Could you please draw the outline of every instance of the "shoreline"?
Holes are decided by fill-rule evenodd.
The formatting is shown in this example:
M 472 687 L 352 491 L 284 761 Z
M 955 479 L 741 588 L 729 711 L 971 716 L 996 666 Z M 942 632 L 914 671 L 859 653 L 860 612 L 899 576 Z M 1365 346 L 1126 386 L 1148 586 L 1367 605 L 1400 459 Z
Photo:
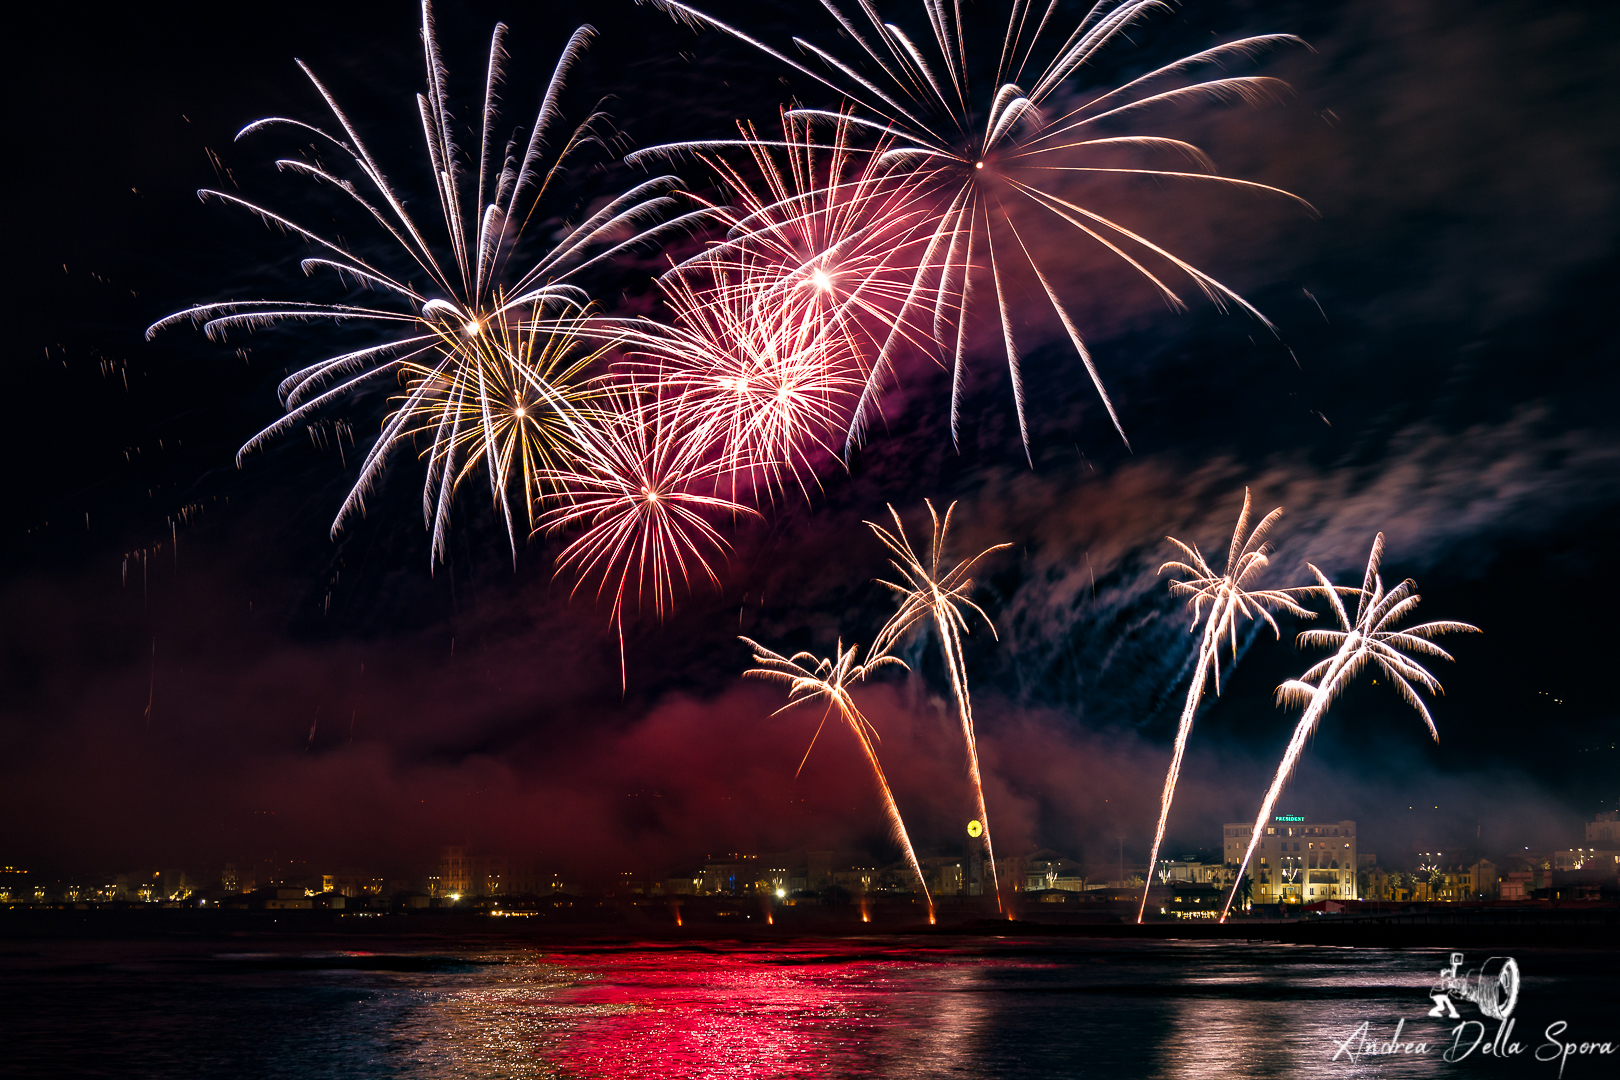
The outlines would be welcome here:
M 727 941 L 777 942 L 799 940 L 908 937 L 934 940 L 942 944 L 1004 938 L 1087 939 L 1130 943 L 1218 942 L 1370 948 L 1554 947 L 1605 950 L 1620 949 L 1620 907 L 1524 912 L 1457 912 L 1333 915 L 1291 919 L 1245 919 L 1225 923 L 1181 921 L 1071 921 L 977 918 L 932 926 L 917 920 L 884 918 L 865 923 L 837 909 L 767 925 L 763 918 L 690 918 L 680 927 L 634 908 L 599 911 L 566 920 L 544 914 L 497 917 L 477 911 L 372 914 L 319 911 L 201 911 L 194 909 L 0 910 L 0 940 L 8 949 L 31 941 L 313 937 L 360 940 L 391 938 L 511 942 L 620 940 L 631 939 L 664 943 Z

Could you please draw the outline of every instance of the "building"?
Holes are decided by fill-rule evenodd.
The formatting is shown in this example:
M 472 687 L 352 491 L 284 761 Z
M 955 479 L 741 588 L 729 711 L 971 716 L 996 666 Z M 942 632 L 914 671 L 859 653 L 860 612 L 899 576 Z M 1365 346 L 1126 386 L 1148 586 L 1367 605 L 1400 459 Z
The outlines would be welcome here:
M 1391 871 L 1374 864 L 1369 867 L 1358 869 L 1358 889 L 1361 893 L 1359 899 L 1394 902 L 1406 902 L 1412 900 L 1412 886 L 1409 876 L 1396 871 Z M 1360 878 L 1361 873 L 1366 875 L 1364 889 Z
M 1085 890 L 1088 879 L 1084 866 L 1050 849 L 1041 849 L 1023 859 L 1021 891 L 1047 891 L 1056 890 L 1078 892 Z M 1009 879 L 1013 876 L 1004 870 L 1003 875 Z
M 1620 850 L 1606 850 L 1602 847 L 1596 848 L 1589 847 L 1572 849 L 1554 852 L 1551 859 L 1551 870 L 1562 871 L 1589 870 L 1598 873 L 1607 870 L 1612 874 L 1620 873 Z M 1605 846 L 1611 848 L 1620 848 L 1620 843 L 1611 843 Z M 1588 837 L 1592 827 L 1588 825 Z
M 349 898 L 357 898 L 369 895 L 380 895 L 385 887 L 383 878 L 368 870 L 345 867 L 336 874 L 322 875 L 322 892 L 330 892 Z
M 459 896 L 472 894 L 469 863 L 466 847 L 458 845 L 442 847 L 437 874 L 430 876 L 431 894 L 437 896 Z
M 1502 874 L 1499 886 L 1499 899 L 1506 901 L 1523 901 L 1530 898 L 1529 894 L 1535 889 L 1534 872 L 1530 870 L 1510 871 Z
M 696 890 L 702 894 L 727 894 L 732 895 L 755 891 L 759 876 L 757 872 L 758 857 L 753 855 L 729 854 L 704 865 L 698 875 L 702 879 Z M 832 852 L 825 853 L 830 867 Z M 825 875 L 830 884 L 831 874 L 830 868 Z
M 1161 860 L 1154 879 L 1161 884 L 1200 884 L 1229 889 L 1235 878 L 1236 868 L 1228 865 L 1182 860 Z
M 1304 904 L 1329 899 L 1359 899 L 1356 880 L 1358 858 L 1355 821 L 1322 822 L 1308 821 L 1301 815 L 1276 814 L 1266 826 L 1249 871 L 1253 881 L 1252 902 L 1258 904 Z M 1229 823 L 1224 826 L 1223 847 L 1224 863 L 1235 868 L 1242 860 L 1253 831 L 1253 824 Z
M 920 863 L 929 892 L 935 897 L 966 895 L 966 883 L 962 859 L 954 856 L 936 856 L 921 858 Z
M 1459 864 L 1439 866 L 1425 879 L 1416 884 L 1416 898 L 1433 902 L 1462 902 L 1498 899 L 1500 886 L 1497 867 L 1491 861 L 1482 859 L 1472 864 Z
M 1597 813 L 1596 820 L 1585 825 L 1585 838 L 1588 845 L 1599 849 L 1620 848 L 1620 810 Z

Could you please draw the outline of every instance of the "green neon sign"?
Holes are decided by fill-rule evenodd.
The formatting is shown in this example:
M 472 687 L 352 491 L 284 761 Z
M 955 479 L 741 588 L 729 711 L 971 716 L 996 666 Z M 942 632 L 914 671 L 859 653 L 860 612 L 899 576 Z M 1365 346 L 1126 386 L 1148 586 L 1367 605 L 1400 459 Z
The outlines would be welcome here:
M 1280 822 L 1302 822 L 1306 819 L 1302 816 L 1288 815 L 1276 815 L 1273 820 Z

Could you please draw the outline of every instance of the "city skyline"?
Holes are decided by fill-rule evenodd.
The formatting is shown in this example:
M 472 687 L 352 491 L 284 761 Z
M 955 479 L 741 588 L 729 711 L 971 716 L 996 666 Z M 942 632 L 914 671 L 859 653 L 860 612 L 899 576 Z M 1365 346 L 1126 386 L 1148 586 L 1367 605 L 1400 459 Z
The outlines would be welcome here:
M 377 896 L 397 904 L 412 894 L 455 901 L 562 894 L 627 898 L 760 892 L 778 898 L 811 896 L 831 886 L 855 893 L 917 894 L 915 878 L 904 859 L 886 860 L 870 852 L 802 847 L 776 852 L 687 853 L 659 865 L 580 876 L 550 862 L 464 843 L 441 847 L 431 860 L 425 854 L 408 867 L 377 868 L 356 859 L 350 866 L 286 855 L 233 855 L 221 865 L 77 874 L 65 879 L 11 865 L 0 866 L 0 902 L 26 905 L 120 901 L 158 902 L 205 898 L 215 901 L 290 888 L 299 895 Z M 1299 814 L 1276 813 L 1259 852 L 1245 904 L 1298 905 L 1365 899 L 1422 901 L 1526 900 L 1553 880 L 1546 872 L 1558 872 L 1567 882 L 1607 887 L 1620 867 L 1620 812 L 1609 811 L 1584 824 L 1583 843 L 1556 850 L 1507 849 L 1459 839 L 1447 853 L 1422 838 L 1376 838 L 1383 856 L 1363 842 L 1355 821 L 1314 822 Z M 998 857 L 997 868 L 1010 882 L 1005 892 L 1127 890 L 1184 882 L 1230 890 L 1252 824 L 1230 821 L 1221 828 L 1221 842 L 1168 854 L 1151 868 L 1120 847 L 1118 862 L 1081 859 L 1047 848 Z M 988 898 L 990 878 L 982 863 L 982 842 L 965 836 L 957 853 L 920 855 L 931 896 Z M 1459 874 L 1471 875 L 1471 889 L 1460 891 L 1437 884 Z

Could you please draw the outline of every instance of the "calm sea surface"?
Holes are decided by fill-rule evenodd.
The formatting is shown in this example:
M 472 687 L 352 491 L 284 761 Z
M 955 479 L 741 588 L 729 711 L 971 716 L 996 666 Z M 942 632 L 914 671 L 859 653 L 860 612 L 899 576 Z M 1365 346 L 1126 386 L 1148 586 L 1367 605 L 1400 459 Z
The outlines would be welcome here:
M 1387 951 L 1258 944 L 869 937 L 815 941 L 674 943 L 625 940 L 563 946 L 368 943 L 350 952 L 283 941 L 175 942 L 7 941 L 0 949 L 0 1073 L 35 1077 L 749 1077 L 1558 1077 L 1558 1061 L 1536 1061 L 1549 1023 L 1567 1021 L 1566 1041 L 1620 1039 L 1615 953 L 1518 950 L 1522 987 L 1512 1036 L 1524 1049 L 1506 1060 L 1483 1054 L 1499 1026 L 1487 1020 L 1482 1048 L 1452 1064 L 1441 1059 L 1458 1022 L 1427 1019 L 1428 993 L 1447 957 L 1442 950 Z M 1386 1042 L 1404 1019 L 1403 1041 L 1428 1041 L 1427 1054 L 1332 1056 L 1365 1022 L 1368 1038 Z M 1574 1055 L 1564 1062 L 1565 1078 L 1620 1077 L 1620 1056 Z M 1464 1021 L 1483 1019 L 1474 1003 L 1459 1003 Z

